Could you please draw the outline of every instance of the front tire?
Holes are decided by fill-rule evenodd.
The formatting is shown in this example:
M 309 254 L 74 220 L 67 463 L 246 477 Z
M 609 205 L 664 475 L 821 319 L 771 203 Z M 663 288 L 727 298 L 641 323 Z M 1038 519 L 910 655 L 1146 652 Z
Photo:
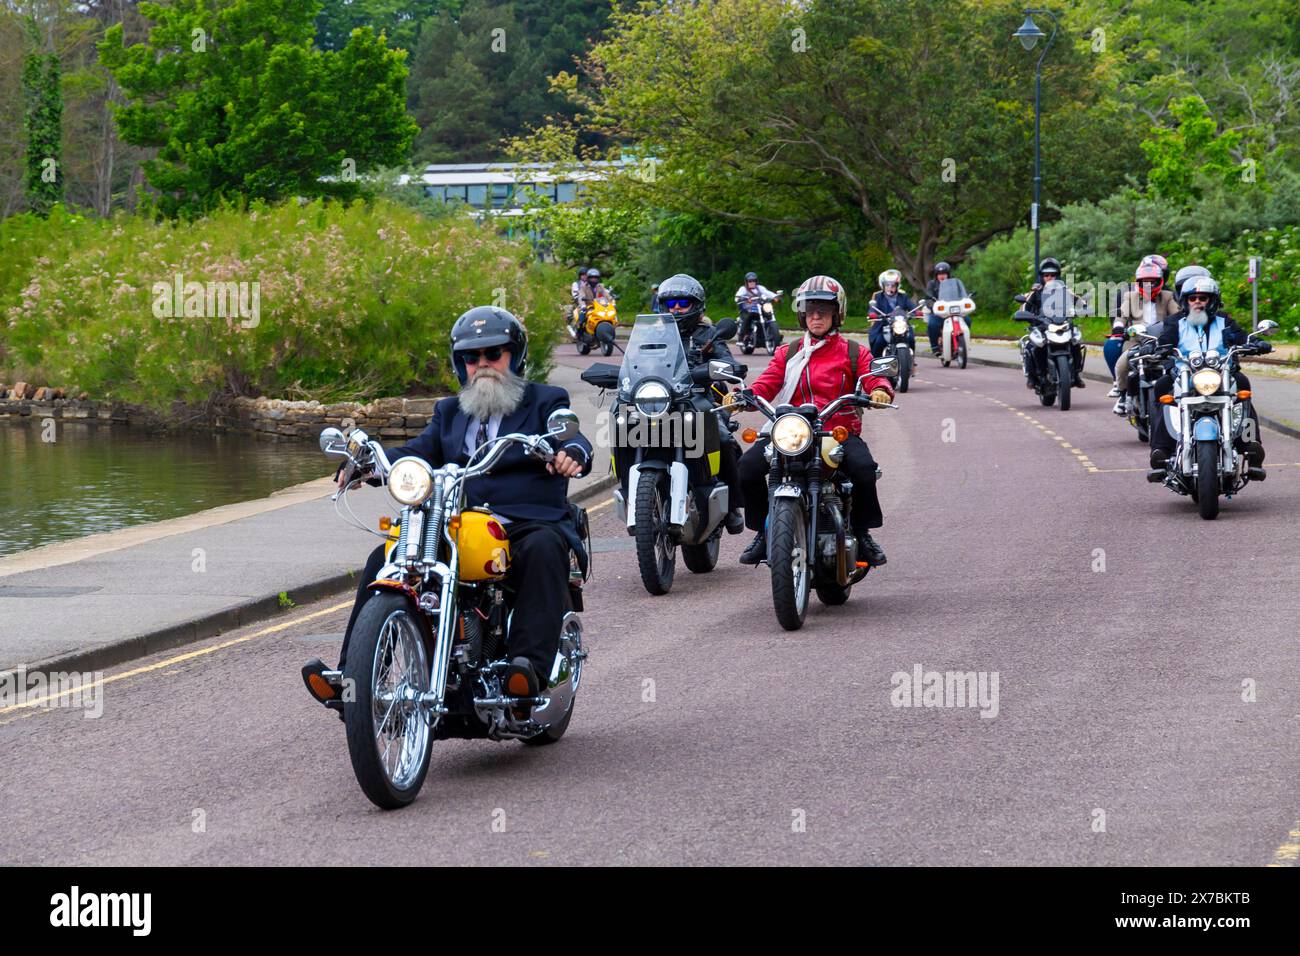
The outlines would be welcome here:
M 635 539 L 639 570 L 644 587 L 652 595 L 666 595 L 671 588 L 675 572 L 676 546 L 668 536 L 665 501 L 660 489 L 661 479 L 658 473 L 642 473 L 638 481 L 635 505 Z
M 588 355 L 591 349 L 591 345 L 584 341 L 579 341 L 577 344 L 578 353 L 583 356 Z
M 957 361 L 960 369 L 966 369 L 968 364 L 968 352 L 964 337 L 959 343 L 957 353 Z
M 1068 355 L 1058 355 L 1056 359 L 1057 375 L 1057 384 L 1061 411 L 1068 411 L 1071 405 L 1071 388 L 1073 377 L 1071 361 Z
M 812 569 L 807 556 L 806 524 L 803 505 L 799 499 L 777 498 L 770 517 L 769 554 L 774 608 L 778 621 L 784 629 L 793 631 L 802 627 L 807 611 Z
M 898 349 L 897 355 L 898 361 L 898 387 L 899 391 L 904 393 L 908 391 L 911 372 L 912 370 L 912 354 L 910 349 Z
M 1219 496 L 1220 492 L 1218 471 L 1219 451 L 1217 442 L 1202 441 L 1196 443 L 1197 476 L 1196 480 L 1198 509 L 1201 517 L 1206 520 L 1214 520 L 1219 512 Z
M 428 712 L 420 708 L 411 697 L 431 689 L 430 664 L 422 626 L 408 600 L 400 594 L 382 593 L 373 595 L 363 607 L 355 623 L 344 673 L 344 686 L 352 688 L 356 700 L 344 702 L 346 734 L 354 774 L 364 794 L 380 809 L 397 809 L 415 800 L 428 772 L 433 739 Z

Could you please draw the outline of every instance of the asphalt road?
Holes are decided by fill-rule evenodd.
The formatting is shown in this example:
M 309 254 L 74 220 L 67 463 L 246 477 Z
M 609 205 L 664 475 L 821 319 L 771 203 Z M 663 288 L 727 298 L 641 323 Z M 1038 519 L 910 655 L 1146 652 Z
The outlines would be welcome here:
M 654 599 L 642 589 L 627 539 L 607 506 L 592 515 L 598 551 L 584 622 L 592 651 L 572 725 L 560 745 L 537 749 L 483 741 L 438 743 L 421 798 L 397 813 L 373 809 L 353 781 L 340 721 L 307 698 L 297 670 L 307 657 L 335 655 L 349 604 L 344 595 L 207 643 L 111 671 L 98 720 L 71 708 L 0 710 L 0 864 L 779 864 L 1263 864 L 1294 861 L 1300 804 L 1300 538 L 1300 442 L 1266 432 L 1270 479 L 1225 504 L 1217 522 L 1200 521 L 1191 502 L 1144 481 L 1145 451 L 1093 383 L 1068 413 L 1041 408 L 1016 372 L 996 368 L 942 369 L 926 357 L 899 412 L 868 412 L 867 435 L 882 466 L 887 567 L 871 573 L 843 608 L 812 607 L 802 632 L 782 632 L 771 611 L 767 571 L 735 564 L 748 535 L 726 538 L 717 571 L 694 577 L 679 564 L 673 593 Z M 969 670 L 997 678 L 997 697 L 981 707 L 900 707 L 894 674 Z

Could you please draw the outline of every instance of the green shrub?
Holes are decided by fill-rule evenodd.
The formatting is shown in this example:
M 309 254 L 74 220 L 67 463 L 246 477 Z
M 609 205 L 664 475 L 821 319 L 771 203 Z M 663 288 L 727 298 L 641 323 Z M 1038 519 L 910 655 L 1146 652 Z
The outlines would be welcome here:
M 197 402 L 221 395 L 261 395 L 329 401 L 448 390 L 454 383 L 448 359 L 448 332 L 456 316 L 473 305 L 498 303 L 524 318 L 530 329 L 531 376 L 544 378 L 563 320 L 553 305 L 567 281 L 557 268 L 537 264 L 526 243 L 512 242 L 467 216 L 430 218 L 382 199 L 373 204 L 322 202 L 222 210 L 196 222 L 180 225 L 122 216 L 104 222 L 56 212 L 47 223 L 24 215 L 0 222 L 0 308 L 7 321 L 0 340 L 5 370 L 39 369 L 50 384 L 69 385 L 97 396 L 163 406 L 174 400 Z M 167 315 L 160 288 L 173 285 L 177 274 L 186 282 L 240 282 L 257 286 L 258 315 Z

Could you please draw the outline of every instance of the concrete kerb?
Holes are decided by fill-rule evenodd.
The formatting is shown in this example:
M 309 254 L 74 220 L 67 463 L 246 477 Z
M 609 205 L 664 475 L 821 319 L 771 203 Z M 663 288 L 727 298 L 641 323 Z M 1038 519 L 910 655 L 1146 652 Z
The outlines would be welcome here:
M 163 651 L 209 639 L 251 624 L 288 614 L 291 609 L 282 607 L 281 593 L 297 604 L 313 602 L 333 595 L 344 596 L 356 587 L 356 575 L 360 572 L 359 568 L 295 588 L 290 592 L 276 592 L 185 622 L 88 649 L 73 652 L 21 665 L 29 672 L 99 671 Z M 614 475 L 607 475 L 590 483 L 569 499 L 581 505 L 596 498 L 616 483 Z M 15 671 L 0 671 L 0 678 Z
M 1259 420 L 1261 425 L 1289 437 L 1300 439 L 1300 429 L 1295 428 L 1259 413 Z M 1021 363 L 976 357 L 972 356 L 969 361 L 973 363 L 988 366 L 1010 368 L 1023 371 Z M 1113 383 L 1113 379 L 1108 376 L 1086 371 L 1082 374 L 1087 379 L 1109 385 Z

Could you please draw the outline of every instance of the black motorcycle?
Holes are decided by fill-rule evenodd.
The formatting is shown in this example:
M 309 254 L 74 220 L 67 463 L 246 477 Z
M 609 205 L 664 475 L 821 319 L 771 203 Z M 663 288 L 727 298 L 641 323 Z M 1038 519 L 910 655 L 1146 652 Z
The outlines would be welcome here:
M 612 413 L 613 433 L 610 440 L 614 471 L 621 484 L 613 493 L 616 511 L 635 543 L 641 580 L 649 594 L 664 595 L 672 588 L 678 546 L 689 571 L 706 574 L 716 566 L 724 520 L 732 506 L 727 485 L 720 478 L 722 446 L 737 426 L 715 402 L 724 395 L 714 387 L 721 373 L 731 373 L 732 363 L 721 361 L 691 365 L 691 357 L 670 315 L 637 315 L 621 367 L 608 363 L 594 363 L 580 377 L 597 388 L 617 390 Z M 737 323 L 730 318 L 719 321 L 699 350 L 707 353 L 713 342 L 734 337 Z
M 1071 391 L 1076 375 L 1081 369 L 1075 367 L 1075 348 L 1081 348 L 1082 332 L 1074 322 L 1076 314 L 1073 302 L 1077 297 L 1058 279 L 1044 285 L 1040 293 L 1040 313 L 1020 309 L 1013 315 L 1013 320 L 1031 323 L 1028 334 L 1020 339 L 1022 366 L 1028 385 L 1036 391 L 1043 406 L 1052 406 L 1059 396 L 1061 411 L 1069 410 L 1071 403 Z M 1023 304 L 1028 301 L 1028 295 L 1016 295 L 1015 300 Z
M 777 347 L 781 344 L 782 337 L 774 312 L 774 303 L 780 300 L 784 290 L 779 290 L 769 296 L 754 295 L 741 304 L 741 311 L 738 319 L 740 330 L 738 343 L 743 354 L 752 354 L 758 346 L 765 347 L 769 355 L 774 355 Z
M 897 388 L 899 392 L 907 392 L 914 365 L 913 349 L 909 342 L 912 330 L 911 321 L 924 311 L 924 305 L 917 306 L 912 312 L 905 312 L 901 307 L 897 307 L 887 316 L 877 310 L 873 303 L 870 307 L 870 317 L 881 323 L 885 345 L 884 356 L 896 358 L 897 367 Z
M 768 524 L 768 552 L 774 608 L 779 624 L 788 631 L 802 628 L 811 589 L 825 605 L 836 606 L 847 602 L 852 587 L 866 576 L 870 567 L 857 557 L 857 540 L 851 530 L 852 482 L 839 469 L 848 432 L 842 425 L 830 430 L 824 426 L 844 404 L 865 408 L 897 408 L 892 404 L 874 402 L 862 390 L 863 375 L 856 384 L 855 391 L 837 398 L 820 410 L 813 404 L 773 406 L 746 388 L 737 394 L 743 403 L 757 407 L 772 423 L 766 454 L 771 464 L 768 477 L 770 505 Z M 897 360 L 884 356 L 872 362 L 869 375 L 893 377 Z M 744 435 L 750 442 L 758 436 Z
M 1128 361 L 1128 378 L 1125 384 L 1125 398 L 1128 422 L 1135 428 L 1138 440 L 1144 443 L 1149 443 L 1152 417 L 1157 413 L 1156 405 L 1155 386 L 1164 373 L 1168 358 L 1176 351 L 1172 346 L 1158 346 L 1156 336 L 1147 333 L 1145 323 L 1136 323 L 1125 330 L 1126 336 L 1136 340 Z M 1137 398 L 1133 398 L 1133 390 L 1137 391 Z

